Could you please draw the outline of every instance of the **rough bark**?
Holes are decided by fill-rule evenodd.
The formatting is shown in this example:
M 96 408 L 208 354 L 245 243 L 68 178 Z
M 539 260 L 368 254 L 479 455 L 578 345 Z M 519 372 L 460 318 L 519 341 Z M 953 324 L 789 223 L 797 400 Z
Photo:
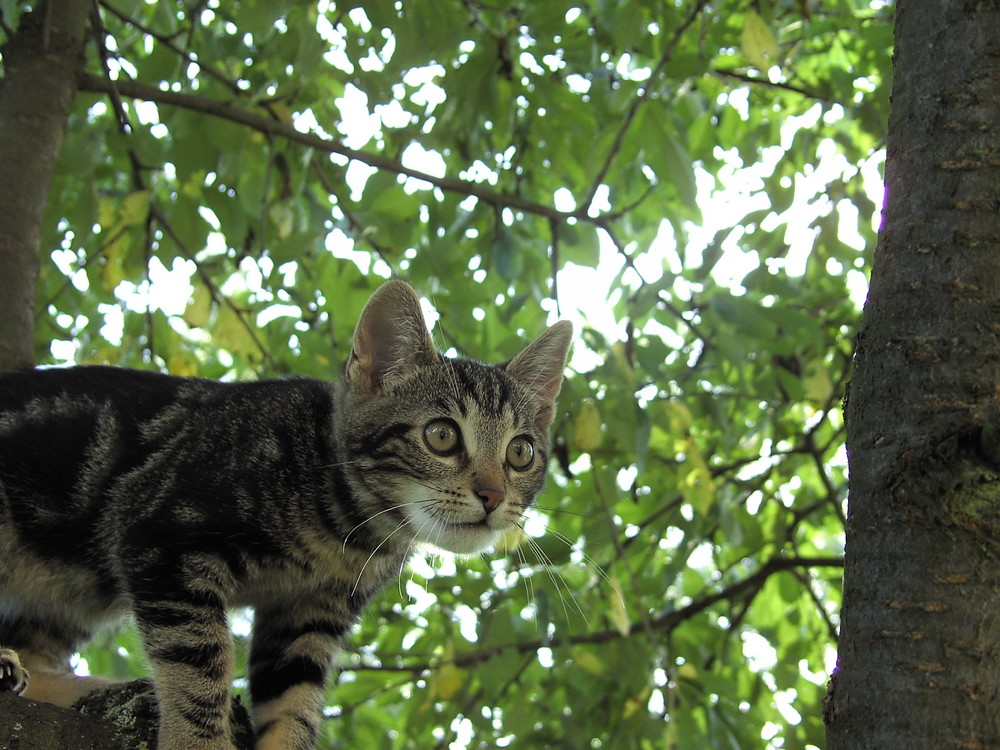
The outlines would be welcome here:
M 10 693 L 0 693 L 0 748 L 23 750 L 53 750 L 72 747 L 76 750 L 121 750 L 124 746 L 117 740 L 110 725 L 95 717 L 87 716 L 75 711 L 14 696 Z
M 0 692 L 0 750 L 134 750 L 138 748 L 156 749 L 157 708 L 151 681 L 137 680 L 92 693 L 77 702 L 73 708 L 62 708 Z M 237 699 L 231 708 L 235 750 L 252 750 L 253 734 L 248 713 Z
M 0 196 L 4 196 L 0 219 L 0 372 L 32 365 L 35 291 L 39 260 L 41 229 L 50 185 L 82 63 L 87 21 L 93 7 L 91 0 L 54 0 L 40 3 L 21 19 L 20 27 L 2 48 L 4 75 L 0 82 Z
M 840 655 L 826 707 L 829 750 L 956 748 L 971 750 L 1000 747 L 1000 507 L 1000 123 L 1000 4 L 995 0 L 901 0 L 897 5 L 896 46 L 886 169 L 887 199 L 846 411 L 851 480 Z

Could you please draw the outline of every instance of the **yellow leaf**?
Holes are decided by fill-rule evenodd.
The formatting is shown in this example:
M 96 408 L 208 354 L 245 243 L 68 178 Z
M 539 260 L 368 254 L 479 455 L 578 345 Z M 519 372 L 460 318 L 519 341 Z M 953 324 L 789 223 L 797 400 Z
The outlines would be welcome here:
M 748 10 L 745 15 L 741 36 L 741 44 L 744 55 L 750 63 L 761 71 L 766 71 L 776 63 L 778 55 L 778 46 L 773 33 L 761 16 L 752 10 Z
M 274 225 L 276 234 L 279 239 L 286 239 L 292 232 L 294 228 L 294 214 L 291 208 L 285 204 L 275 204 L 270 208 L 269 213 L 271 219 Z
M 672 400 L 662 402 L 662 408 L 666 413 L 669 424 L 670 431 L 676 436 L 682 436 L 687 434 L 691 429 L 694 422 L 694 418 L 687 406 L 680 401 Z
M 621 587 L 616 575 L 612 575 L 610 578 L 613 594 L 611 598 L 611 618 L 616 628 L 623 636 L 627 636 L 631 631 L 631 626 L 630 619 L 626 610 Z
M 112 346 L 95 349 L 86 353 L 78 361 L 79 364 L 98 365 L 106 365 L 109 363 L 114 363 L 120 361 L 121 357 L 121 348 Z
M 688 680 L 695 680 L 698 675 L 697 669 L 689 663 L 686 663 L 679 666 L 677 670 L 677 677 Z
M 437 693 L 443 700 L 452 700 L 461 688 L 463 680 L 461 670 L 452 662 L 448 662 L 439 667 L 437 678 Z
M 591 452 L 600 447 L 603 438 L 601 416 L 595 401 L 589 398 L 582 400 L 579 412 L 576 417 L 573 424 L 574 447 L 581 452 Z
M 203 328 L 209 323 L 212 304 L 212 299 L 210 290 L 203 284 L 196 284 L 191 297 L 183 314 L 184 321 L 190 326 L 194 328 Z
M 198 370 L 198 364 L 194 357 L 182 349 L 176 348 L 171 353 L 167 361 L 167 369 L 170 374 L 188 377 L 196 375 Z
M 215 327 L 211 331 L 212 338 L 217 345 L 235 354 L 247 353 L 254 348 L 253 338 L 247 327 L 244 319 L 230 305 L 224 305 L 220 309 Z
M 695 469 L 686 473 L 680 484 L 683 496 L 692 506 L 695 512 L 703 516 L 707 515 L 714 503 L 715 498 L 714 487 L 711 476 L 707 472 Z
M 822 357 L 817 357 L 806 362 L 802 378 L 806 397 L 815 402 L 822 404 L 827 403 L 833 394 L 834 386 L 827 367 Z
M 118 206 L 116 202 L 108 198 L 103 198 L 99 201 L 98 208 L 98 224 L 104 229 L 109 228 L 115 221 L 118 211 Z
M 286 104 L 280 101 L 275 101 L 268 104 L 266 108 L 269 114 L 285 124 L 292 124 L 293 119 L 292 112 Z
M 635 380 L 635 376 L 634 369 L 628 358 L 625 344 L 622 342 L 616 342 L 611 346 L 611 351 L 616 371 L 623 381 L 628 384 L 633 384 Z
M 196 200 L 200 200 L 204 186 L 202 180 L 195 179 L 191 179 L 184 182 L 181 186 L 180 193 L 189 198 Z
M 140 224 L 145 221 L 149 211 L 149 204 L 150 192 L 147 190 L 140 190 L 132 193 L 125 197 L 121 202 L 118 213 L 119 221 L 123 226 L 135 226 Z
M 573 649 L 573 659 L 575 664 L 588 673 L 599 676 L 604 674 L 605 670 L 605 666 L 601 659 L 590 650 L 581 649 Z
M 114 290 L 125 278 L 124 266 L 122 255 L 123 251 L 126 247 L 127 236 L 123 227 L 117 225 L 111 229 L 112 233 L 102 247 L 103 261 L 99 266 L 99 274 L 103 288 L 108 291 Z
M 634 715 L 643 705 L 637 698 L 630 698 L 625 701 L 623 709 L 623 718 L 627 719 Z
M 125 228 L 138 225 L 144 222 L 148 215 L 150 194 L 148 190 L 142 190 L 131 193 L 119 202 L 105 197 L 99 202 L 98 211 L 98 222 L 102 229 L 113 235 L 119 233 Z
M 652 690 L 651 686 L 647 686 L 639 695 L 626 700 L 623 709 L 623 718 L 628 719 L 639 711 L 647 706 Z
M 686 458 L 679 468 L 678 487 L 686 501 L 690 503 L 696 512 L 704 515 L 708 513 L 715 500 L 715 491 L 714 480 L 702 453 L 693 438 L 687 438 L 681 447 Z
M 132 227 L 142 224 L 147 219 L 149 208 L 149 190 L 134 191 L 118 202 L 107 199 L 100 200 L 98 211 L 98 221 L 102 230 L 102 253 L 105 261 L 100 267 L 100 276 L 103 287 L 107 290 L 113 290 L 126 276 L 124 269 L 125 257 L 128 253 L 130 236 L 128 230 Z

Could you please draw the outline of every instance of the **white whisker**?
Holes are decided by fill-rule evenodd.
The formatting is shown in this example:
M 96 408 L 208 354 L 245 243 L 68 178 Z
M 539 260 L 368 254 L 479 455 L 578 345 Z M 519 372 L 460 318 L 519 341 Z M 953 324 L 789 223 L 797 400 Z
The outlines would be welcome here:
M 619 591 L 615 586 L 610 577 L 600 565 L 591 556 L 581 549 L 579 551 L 583 559 L 588 565 L 591 568 L 598 573 L 603 580 L 610 586 L 612 590 L 619 598 L 624 607 L 624 602 Z M 557 539 L 566 543 L 568 547 L 573 548 L 573 543 L 571 539 L 557 530 L 549 529 L 548 532 Z
M 577 613 L 581 616 L 585 624 L 589 627 L 589 620 L 579 603 L 573 595 L 571 588 L 559 572 L 557 567 L 545 553 L 541 546 L 530 537 L 528 537 L 528 543 L 533 552 L 542 560 L 544 569 L 559 596 L 566 618 L 570 619 L 570 608 L 567 604 L 567 595 Z M 565 589 L 566 594 L 562 593 Z
M 416 503 L 402 503 L 393 505 L 373 514 L 360 523 L 354 526 L 345 537 L 343 541 L 343 550 L 346 552 L 347 543 L 351 535 L 360 528 L 371 521 L 380 516 L 403 508 Z M 407 522 L 404 520 L 397 529 Z
M 382 546 L 404 526 L 408 523 L 408 519 L 405 519 L 397 525 L 395 529 L 380 542 L 371 553 L 362 566 L 351 592 L 352 597 L 356 593 L 362 577 L 368 565 Z
M 532 576 L 526 575 L 523 572 L 518 574 L 524 584 L 526 595 L 529 603 L 535 606 L 535 600 Z M 526 569 L 531 569 L 523 549 L 523 545 L 518 545 L 516 550 L 522 566 Z M 532 608 L 532 616 L 536 629 L 538 626 L 538 610 L 537 605 Z M 525 528 L 519 524 L 519 527 L 523 533 Z

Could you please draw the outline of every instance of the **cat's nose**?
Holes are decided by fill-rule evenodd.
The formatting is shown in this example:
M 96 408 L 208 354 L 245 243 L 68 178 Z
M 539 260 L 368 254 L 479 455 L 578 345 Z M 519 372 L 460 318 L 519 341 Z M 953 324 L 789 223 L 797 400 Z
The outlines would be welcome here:
M 488 486 L 486 487 L 476 487 L 474 490 L 475 493 L 482 501 L 487 513 L 494 511 L 500 505 L 504 498 L 504 494 L 503 490 Z

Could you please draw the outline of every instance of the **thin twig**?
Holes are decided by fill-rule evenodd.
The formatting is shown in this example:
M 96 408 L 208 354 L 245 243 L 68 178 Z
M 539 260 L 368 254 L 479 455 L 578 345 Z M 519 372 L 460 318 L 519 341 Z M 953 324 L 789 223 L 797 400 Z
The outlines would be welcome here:
M 116 115 L 121 133 L 126 135 L 131 132 L 131 125 L 123 103 L 112 76 L 110 64 L 111 54 L 107 46 L 106 37 L 110 35 L 105 27 L 101 18 L 98 3 L 94 0 L 92 12 L 92 21 L 94 34 L 106 79 L 110 84 L 111 89 L 109 93 L 109 97 Z
M 560 223 L 554 219 L 550 218 L 549 223 L 551 239 L 550 266 L 550 292 L 551 296 L 555 302 L 557 317 L 561 317 L 561 308 L 559 296 L 558 281 L 558 272 L 561 267 L 559 245 L 560 235 L 559 237 Z
M 244 94 L 235 80 L 207 65 L 193 53 L 178 46 L 168 37 L 143 24 L 107 2 L 102 0 L 99 5 L 124 23 L 149 36 L 175 53 L 187 63 L 196 65 L 206 75 L 217 80 L 237 94 Z
M 621 149 L 628 131 L 643 104 L 652 96 L 653 83 L 658 79 L 669 62 L 678 43 L 683 35 L 697 19 L 708 0 L 698 0 L 690 15 L 675 29 L 656 66 L 651 73 L 640 93 L 633 101 L 623 120 L 608 154 L 593 181 L 587 196 L 581 204 L 584 211 L 588 212 L 614 161 Z
M 752 76 L 740 71 L 725 69 L 714 69 L 710 72 L 716 76 L 730 78 L 751 84 L 765 86 L 778 89 L 786 90 L 822 102 L 833 102 L 833 99 L 794 85 L 782 82 L 773 82 L 767 79 Z
M 238 307 L 227 297 L 221 293 L 207 273 L 173 228 L 169 220 L 155 204 L 151 202 L 150 207 L 151 214 L 162 227 L 166 233 L 177 246 L 182 255 L 195 263 L 196 272 L 208 290 L 212 299 L 217 305 L 229 307 L 254 344 L 270 367 L 276 370 L 277 364 L 273 356 L 261 340 L 256 329 L 246 318 L 247 311 Z

